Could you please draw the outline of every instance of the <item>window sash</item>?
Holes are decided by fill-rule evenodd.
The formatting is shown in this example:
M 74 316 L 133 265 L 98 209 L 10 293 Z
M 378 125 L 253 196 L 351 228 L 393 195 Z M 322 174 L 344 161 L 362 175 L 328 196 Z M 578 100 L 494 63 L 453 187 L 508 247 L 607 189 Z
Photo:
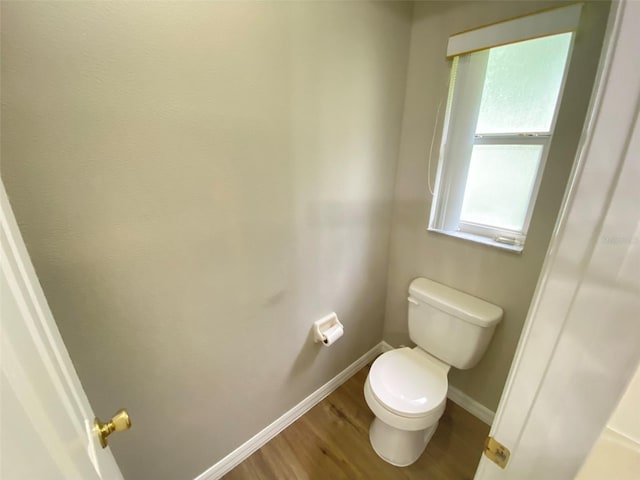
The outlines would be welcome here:
M 488 237 L 496 241 L 500 238 L 511 238 L 516 239 L 516 244 L 520 244 L 524 242 L 533 212 L 538 192 L 541 182 L 551 139 L 551 135 L 539 136 L 507 135 L 492 135 L 490 136 L 476 137 L 473 143 L 475 145 L 542 145 L 542 151 L 540 160 L 529 196 L 527 202 L 527 209 L 523 222 L 523 226 L 521 230 L 515 230 L 498 227 L 493 225 L 470 222 L 466 222 L 458 215 L 458 224 L 457 231 L 479 235 Z M 463 193 L 466 189 L 467 183 L 466 177 L 461 187 Z
M 497 237 L 514 237 L 518 238 L 522 237 L 522 242 L 526 236 L 535 205 L 535 202 L 541 182 L 551 141 L 551 135 L 545 134 L 510 134 L 504 135 L 493 134 L 489 135 L 476 136 L 473 143 L 475 145 L 542 145 L 542 151 L 534 182 L 528 200 L 528 205 L 523 224 L 522 230 L 512 230 L 498 227 L 487 224 L 481 224 L 466 222 L 459 218 L 458 231 L 487 236 L 496 240 Z M 463 191 L 466 189 L 466 178 L 462 187 Z

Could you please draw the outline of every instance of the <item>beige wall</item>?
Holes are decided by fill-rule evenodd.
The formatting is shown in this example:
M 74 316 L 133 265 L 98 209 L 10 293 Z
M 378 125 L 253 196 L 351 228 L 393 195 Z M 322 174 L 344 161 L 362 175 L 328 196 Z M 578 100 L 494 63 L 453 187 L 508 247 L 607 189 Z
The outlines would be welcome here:
M 125 405 L 133 416 L 133 429 L 110 442 L 126 479 L 192 479 L 308 395 L 382 339 L 392 195 L 402 115 L 412 5 L 406 3 L 110 2 L 2 2 L 2 177 L 45 292 L 94 410 L 103 418 Z M 345 325 L 345 336 L 329 349 L 313 344 L 309 335 L 312 321 L 335 309 Z
M 505 315 L 486 354 L 477 367 L 467 371 L 452 370 L 449 376 L 451 384 L 494 411 L 497 406 L 541 267 L 571 168 L 590 95 L 609 5 L 602 2 L 588 2 L 577 38 L 555 134 L 531 224 L 524 252 L 520 255 L 426 231 L 431 202 L 427 187 L 427 160 L 438 104 L 447 94 L 449 66 L 445 56 L 447 38 L 450 34 L 517 15 L 546 8 L 551 3 L 498 1 L 494 2 L 417 2 L 414 13 L 402 135 L 396 183 L 384 339 L 394 345 L 409 343 L 407 327 L 407 288 L 412 278 L 424 276 L 478 296 L 503 307 Z M 431 168 L 434 176 L 438 161 L 434 161 Z

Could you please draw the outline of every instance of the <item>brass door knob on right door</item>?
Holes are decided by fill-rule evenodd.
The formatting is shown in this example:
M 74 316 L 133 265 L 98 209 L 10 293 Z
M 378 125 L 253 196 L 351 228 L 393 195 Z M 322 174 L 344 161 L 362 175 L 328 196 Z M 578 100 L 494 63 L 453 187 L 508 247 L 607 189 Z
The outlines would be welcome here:
M 131 421 L 126 409 L 121 409 L 112 417 L 110 421 L 103 423 L 96 417 L 94 423 L 100 443 L 103 449 L 108 445 L 107 438 L 111 433 L 128 430 L 131 426 Z

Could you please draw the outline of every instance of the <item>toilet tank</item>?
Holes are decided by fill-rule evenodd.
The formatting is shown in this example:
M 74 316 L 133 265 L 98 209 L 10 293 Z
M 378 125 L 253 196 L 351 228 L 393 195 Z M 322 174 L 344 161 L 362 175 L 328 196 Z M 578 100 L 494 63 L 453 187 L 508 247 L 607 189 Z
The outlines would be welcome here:
M 503 314 L 502 308 L 480 299 L 452 288 L 424 278 L 417 278 L 409 286 L 409 309 L 408 318 L 410 339 L 424 350 L 448 364 L 459 369 L 469 369 L 476 365 L 485 352 L 492 337 L 496 326 L 502 318 Z

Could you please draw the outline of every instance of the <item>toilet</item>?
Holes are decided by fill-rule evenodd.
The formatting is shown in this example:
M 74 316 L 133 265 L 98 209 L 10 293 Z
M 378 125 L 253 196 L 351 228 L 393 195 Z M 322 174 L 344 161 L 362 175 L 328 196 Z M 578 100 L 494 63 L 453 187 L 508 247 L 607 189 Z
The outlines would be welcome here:
M 365 383 L 364 391 L 366 402 L 375 415 L 369 431 L 370 442 L 374 450 L 382 459 L 395 466 L 407 466 L 413 463 L 420 457 L 434 433 L 445 409 L 448 386 L 447 374 L 451 366 L 460 369 L 469 369 L 476 365 L 485 352 L 496 327 L 503 315 L 503 310 L 497 306 L 475 297 L 425 278 L 417 278 L 410 284 L 408 301 L 409 305 L 408 322 L 410 339 L 418 346 L 413 348 L 405 347 L 392 350 L 381 355 L 373 363 Z

